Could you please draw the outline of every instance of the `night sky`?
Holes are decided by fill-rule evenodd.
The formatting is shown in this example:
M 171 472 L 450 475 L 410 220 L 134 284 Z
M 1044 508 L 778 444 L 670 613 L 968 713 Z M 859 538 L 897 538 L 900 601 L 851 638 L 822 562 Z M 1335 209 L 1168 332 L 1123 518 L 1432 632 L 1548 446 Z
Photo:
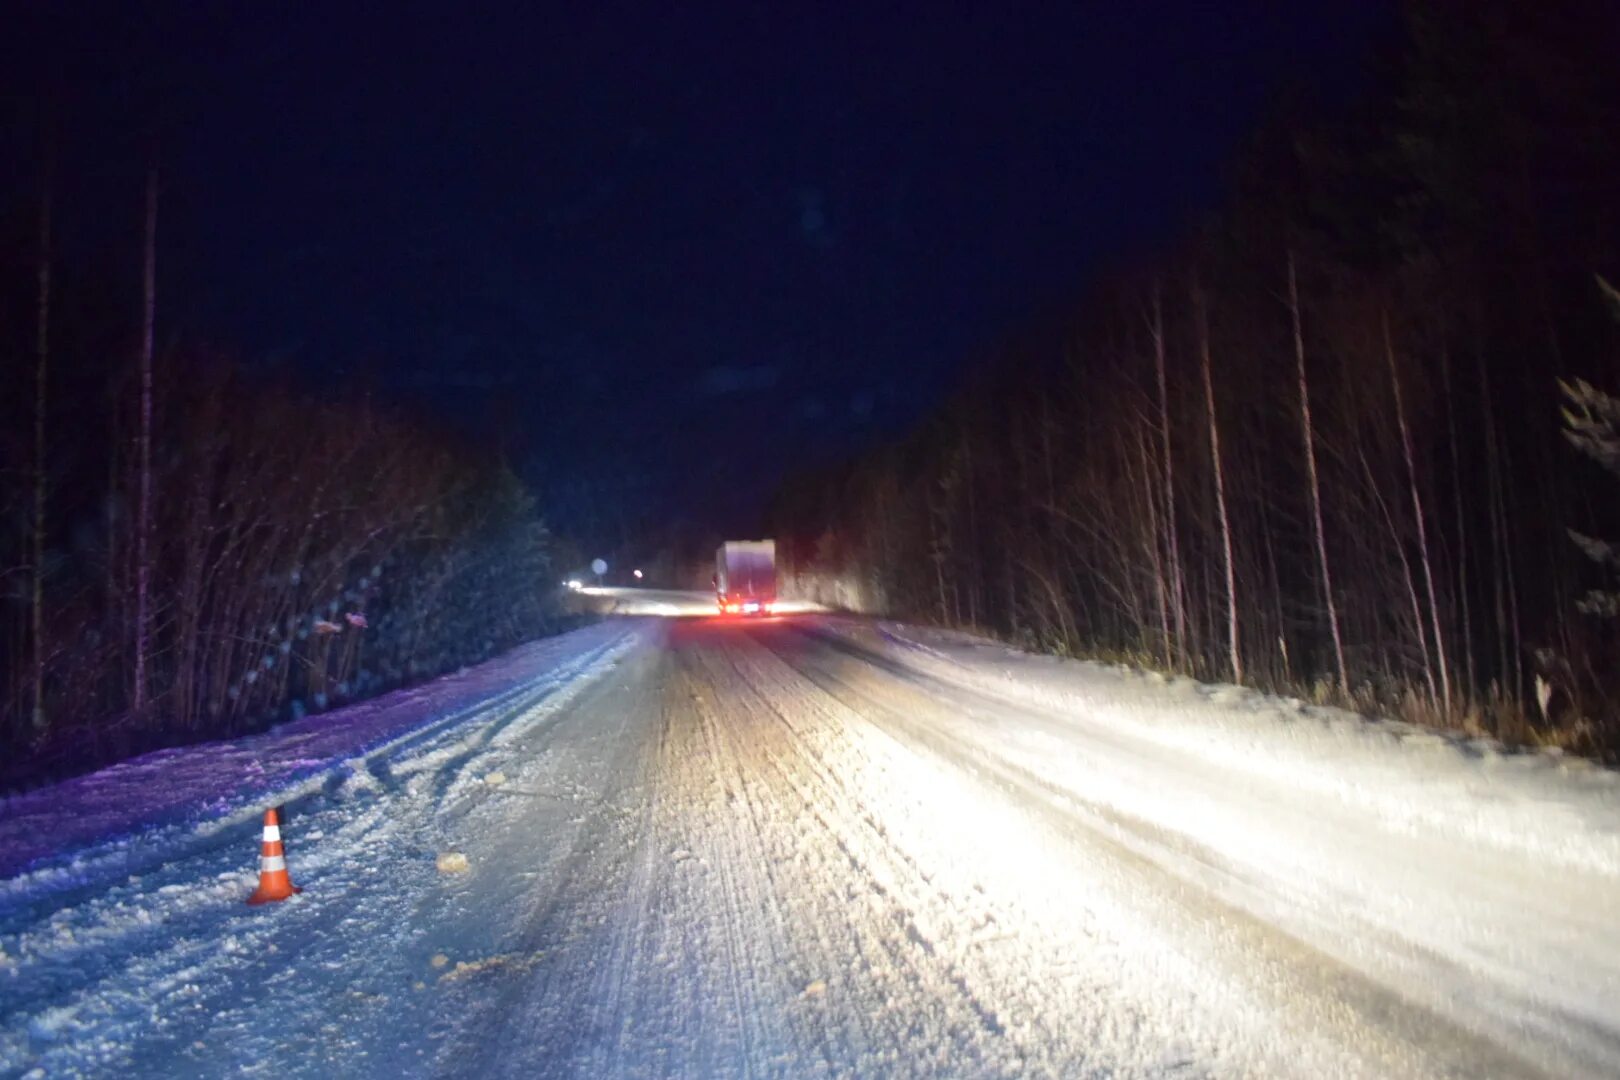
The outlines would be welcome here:
M 47 5 L 55 14 L 17 14 L 6 76 L 13 117 L 7 202 L 24 206 L 37 170 L 27 120 L 41 85 L 60 84 L 63 254 L 137 272 L 142 148 L 155 131 L 163 170 L 160 337 L 223 343 L 254 363 L 359 376 L 498 444 L 543 493 L 560 528 L 588 530 L 606 505 L 634 520 L 681 512 L 725 529 L 745 527 L 786 468 L 823 461 L 901 431 L 939 397 L 963 363 L 1026 320 L 1075 296 L 1109 260 L 1172 238 L 1219 197 L 1224 167 L 1289 86 L 1349 93 L 1388 10 L 1365 0 L 1313 3 L 747 6 L 469 5 Z

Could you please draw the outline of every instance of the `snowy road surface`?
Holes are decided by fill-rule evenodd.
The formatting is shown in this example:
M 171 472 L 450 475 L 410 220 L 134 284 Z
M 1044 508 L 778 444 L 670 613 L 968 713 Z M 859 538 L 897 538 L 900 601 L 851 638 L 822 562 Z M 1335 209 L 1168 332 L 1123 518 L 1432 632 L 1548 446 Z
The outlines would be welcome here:
M 175 753 L 144 769 L 0 805 L 0 854 L 168 770 L 200 793 L 206 769 L 228 773 L 193 808 L 138 804 L 124 833 L 105 828 L 0 878 L 0 1075 L 547 1076 L 1572 1076 L 1620 1074 L 1620 787 L 1612 773 L 1544 754 L 1515 754 L 1221 687 L 1022 655 L 953 636 L 823 615 L 752 622 L 638 617 L 613 620 L 424 689 L 262 739 Z M 283 830 L 298 898 L 248 909 L 262 808 L 284 800 Z

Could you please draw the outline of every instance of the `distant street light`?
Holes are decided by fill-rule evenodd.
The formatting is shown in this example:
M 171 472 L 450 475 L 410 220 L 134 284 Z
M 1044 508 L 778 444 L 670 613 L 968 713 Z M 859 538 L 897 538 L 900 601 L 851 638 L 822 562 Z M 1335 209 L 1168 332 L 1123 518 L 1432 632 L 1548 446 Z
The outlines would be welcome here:
M 638 568 L 633 570 L 633 576 L 639 580 L 643 578 L 643 573 L 641 569 Z

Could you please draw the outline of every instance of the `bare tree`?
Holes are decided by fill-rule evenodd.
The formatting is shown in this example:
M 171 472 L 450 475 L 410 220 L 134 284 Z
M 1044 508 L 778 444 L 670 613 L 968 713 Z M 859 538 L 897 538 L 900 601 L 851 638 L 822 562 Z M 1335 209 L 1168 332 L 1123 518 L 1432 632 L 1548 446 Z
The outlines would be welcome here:
M 1585 379 L 1557 380 L 1564 402 L 1561 410 L 1565 438 L 1573 447 L 1614 475 L 1620 476 L 1620 399 L 1598 389 Z M 1620 568 L 1620 546 L 1570 528 L 1568 535 L 1589 560 L 1610 573 Z M 1611 619 L 1620 616 L 1620 594 L 1611 589 L 1589 589 L 1576 606 L 1585 614 Z M 1606 283 L 1599 282 L 1619 305 L 1620 299 Z
M 1410 431 L 1405 412 L 1404 399 L 1394 351 L 1387 307 L 1382 309 L 1382 325 L 1384 348 L 1392 384 L 1397 421 L 1406 468 L 1418 542 L 1418 551 L 1424 577 L 1435 648 L 1436 664 L 1439 675 L 1443 708 L 1448 715 L 1452 712 L 1452 695 L 1449 671 L 1425 518 L 1425 511 L 1420 491 Z
M 1405 537 L 1397 522 L 1364 450 L 1358 447 L 1358 455 L 1366 482 L 1366 490 L 1379 510 L 1390 537 L 1391 546 L 1400 568 L 1405 598 L 1411 614 L 1411 628 L 1418 645 L 1424 679 L 1428 689 L 1428 698 L 1431 703 L 1438 697 L 1434 665 L 1424 624 L 1425 620 L 1406 548 Z
M 1147 553 L 1153 580 L 1161 641 L 1163 662 L 1168 668 L 1175 664 L 1174 646 L 1169 609 L 1169 589 L 1159 547 L 1160 533 L 1156 503 L 1159 495 L 1154 489 L 1152 455 L 1145 436 L 1137 429 L 1137 454 L 1142 466 L 1142 477 L 1147 524 L 1143 546 Z
M 1460 609 L 1458 621 L 1462 630 L 1463 682 L 1466 687 L 1476 686 L 1473 628 L 1470 608 L 1469 585 L 1468 533 L 1464 510 L 1464 476 L 1461 464 L 1456 404 L 1451 375 L 1451 354 L 1449 342 L 1443 342 L 1439 355 L 1443 395 L 1446 400 L 1448 445 L 1451 467 L 1452 506 L 1457 540 L 1457 595 Z
M 1211 352 L 1206 300 L 1202 288 L 1195 283 L 1193 289 L 1196 321 L 1217 508 L 1223 548 L 1227 609 L 1229 660 L 1233 681 L 1239 684 L 1243 682 L 1238 608 L 1232 534 L 1225 487 L 1224 467 L 1221 452 L 1219 428 L 1213 384 Z
M 1151 335 L 1153 342 L 1158 395 L 1159 431 L 1161 447 L 1165 516 L 1164 522 L 1170 583 L 1170 604 L 1175 637 L 1175 660 L 1170 661 L 1174 665 L 1185 667 L 1186 620 L 1185 616 L 1183 575 L 1176 519 L 1176 499 L 1174 466 L 1171 440 L 1166 365 L 1166 351 L 1160 283 L 1154 282 Z
M 1300 418 L 1304 446 L 1318 568 L 1331 632 L 1341 692 L 1348 694 L 1350 690 L 1340 625 L 1326 545 L 1318 467 L 1315 446 L 1316 439 L 1310 411 L 1310 399 L 1298 293 L 1295 255 L 1291 249 L 1287 255 L 1288 283 L 1288 301 L 1290 310 L 1298 381 Z
M 38 228 L 37 317 L 33 429 L 33 502 L 31 576 L 32 726 L 37 733 L 43 731 L 47 723 L 45 704 L 45 665 L 44 604 L 45 540 L 47 495 L 46 424 L 51 283 L 52 181 L 50 159 L 48 155 L 41 183 Z
M 158 174 L 155 163 L 149 166 L 146 189 L 143 277 L 143 320 L 139 362 L 140 368 L 139 467 L 138 512 L 136 538 L 135 666 L 131 705 L 135 716 L 143 716 L 147 703 L 148 658 L 150 650 L 150 621 L 149 596 L 151 573 L 150 539 L 152 507 L 152 412 L 155 305 L 155 240 Z

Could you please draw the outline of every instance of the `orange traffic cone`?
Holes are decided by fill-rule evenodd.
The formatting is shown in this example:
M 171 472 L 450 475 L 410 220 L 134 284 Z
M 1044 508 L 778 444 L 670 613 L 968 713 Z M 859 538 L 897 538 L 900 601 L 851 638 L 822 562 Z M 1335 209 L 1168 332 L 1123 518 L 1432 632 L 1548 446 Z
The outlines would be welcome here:
M 302 890 L 292 885 L 287 870 L 280 834 L 278 812 L 274 807 L 265 812 L 261 854 L 259 884 L 257 890 L 248 898 L 247 903 L 253 905 L 284 900 Z

